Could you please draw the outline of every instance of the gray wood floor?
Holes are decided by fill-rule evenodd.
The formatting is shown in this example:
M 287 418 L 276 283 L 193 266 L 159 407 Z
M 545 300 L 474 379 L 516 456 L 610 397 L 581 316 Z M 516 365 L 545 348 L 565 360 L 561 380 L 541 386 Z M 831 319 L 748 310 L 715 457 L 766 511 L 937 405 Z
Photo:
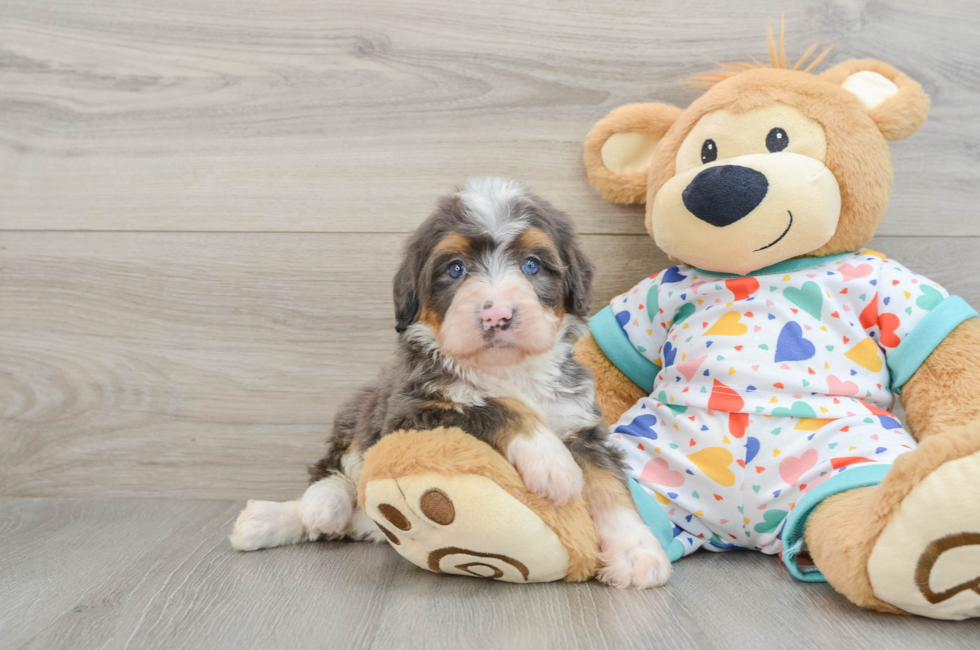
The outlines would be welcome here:
M 400 243 L 442 194 L 471 175 L 506 175 L 525 182 L 574 216 L 599 271 L 594 307 L 667 263 L 642 229 L 642 209 L 608 206 L 589 188 L 580 159 L 583 134 L 607 111 L 626 102 L 660 100 L 686 106 L 698 93 L 679 82 L 715 61 L 764 54 L 764 25 L 785 13 L 790 57 L 816 40 L 836 44 L 830 63 L 853 57 L 881 57 L 918 79 L 934 99 L 930 121 L 917 136 L 894 145 L 896 184 L 888 216 L 873 245 L 980 306 L 980 226 L 975 199 L 980 180 L 980 17 L 972 0 L 921 2 L 836 0 L 735 3 L 692 1 L 337 0 L 0 0 L 0 648 L 95 647 L 449 647 L 943 648 L 976 647 L 980 622 L 954 624 L 877 615 L 857 610 L 825 586 L 794 583 L 774 559 L 744 554 L 687 558 L 665 590 L 622 593 L 595 584 L 518 587 L 427 575 L 378 545 L 311 545 L 240 556 L 223 538 L 243 499 L 296 496 L 340 400 L 388 359 L 394 344 L 389 287 Z

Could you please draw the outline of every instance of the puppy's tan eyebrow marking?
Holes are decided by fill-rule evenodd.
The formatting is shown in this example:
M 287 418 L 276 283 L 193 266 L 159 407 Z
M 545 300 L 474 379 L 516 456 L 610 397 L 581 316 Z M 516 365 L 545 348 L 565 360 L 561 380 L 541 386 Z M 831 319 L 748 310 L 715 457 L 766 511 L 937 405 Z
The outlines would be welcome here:
M 469 239 L 455 232 L 450 232 L 433 248 L 433 255 L 451 253 L 463 255 L 469 255 L 472 250 L 471 243 Z
M 528 227 L 518 238 L 518 243 L 523 249 L 530 250 L 542 250 L 547 251 L 557 256 L 558 251 L 553 241 L 546 233 L 539 229 L 534 227 Z

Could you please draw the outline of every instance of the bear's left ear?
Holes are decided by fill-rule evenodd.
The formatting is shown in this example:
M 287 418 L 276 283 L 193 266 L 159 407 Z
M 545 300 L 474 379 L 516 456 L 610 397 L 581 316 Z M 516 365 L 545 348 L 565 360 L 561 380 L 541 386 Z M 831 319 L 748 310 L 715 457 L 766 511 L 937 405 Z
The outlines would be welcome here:
M 919 130 L 925 122 L 929 109 L 930 99 L 918 83 L 888 64 L 872 59 L 846 61 L 822 73 L 820 77 L 842 87 L 856 96 L 867 109 L 868 113 L 886 139 L 895 140 L 907 138 Z
M 681 113 L 680 109 L 670 105 L 658 103 L 640 103 L 626 105 L 615 109 L 593 126 L 586 138 L 584 156 L 590 182 L 604 198 L 613 203 L 622 204 L 644 203 L 646 197 L 648 172 L 657 145 Z

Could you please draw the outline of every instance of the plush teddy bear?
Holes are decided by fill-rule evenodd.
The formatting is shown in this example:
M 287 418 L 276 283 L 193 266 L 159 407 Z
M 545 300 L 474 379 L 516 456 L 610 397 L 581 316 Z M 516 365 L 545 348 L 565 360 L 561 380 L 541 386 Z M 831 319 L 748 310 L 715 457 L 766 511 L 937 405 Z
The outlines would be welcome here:
M 752 549 L 781 556 L 790 574 L 803 581 L 826 581 L 855 603 L 875 610 L 951 619 L 980 616 L 980 319 L 964 301 L 884 255 L 865 248 L 885 214 L 893 175 L 888 141 L 909 137 L 924 124 L 930 102 L 920 85 L 884 62 L 849 60 L 819 74 L 810 73 L 823 55 L 801 70 L 812 49 L 791 67 L 770 35 L 770 65 L 743 62 L 697 78 L 708 90 L 686 109 L 655 103 L 621 106 L 596 124 L 585 141 L 585 159 L 591 183 L 610 202 L 646 205 L 647 231 L 677 265 L 647 277 L 596 315 L 575 353 L 595 374 L 598 401 L 629 466 L 634 501 L 673 562 L 697 550 Z M 393 505 L 406 523 L 391 541 L 398 553 L 429 570 L 520 582 L 588 579 L 596 569 L 596 539 L 581 501 L 557 507 L 527 491 L 514 469 L 488 446 L 459 432 L 425 431 L 391 435 L 367 453 L 358 497 L 372 519 L 393 523 L 378 505 Z M 897 394 L 906 410 L 907 430 L 890 411 Z M 438 487 L 439 503 L 422 503 Z

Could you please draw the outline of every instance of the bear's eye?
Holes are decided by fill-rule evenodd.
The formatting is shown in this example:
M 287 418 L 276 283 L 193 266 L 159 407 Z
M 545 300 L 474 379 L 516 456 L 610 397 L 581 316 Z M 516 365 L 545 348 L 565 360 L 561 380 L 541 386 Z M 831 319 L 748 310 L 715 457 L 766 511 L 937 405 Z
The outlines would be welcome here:
M 715 161 L 718 155 L 717 144 L 711 139 L 706 139 L 702 146 L 701 155 L 702 163 L 706 164 Z
M 783 128 L 776 127 L 769 132 L 766 138 L 766 144 L 768 151 L 774 153 L 784 150 L 789 145 L 789 139 L 787 134 Z

